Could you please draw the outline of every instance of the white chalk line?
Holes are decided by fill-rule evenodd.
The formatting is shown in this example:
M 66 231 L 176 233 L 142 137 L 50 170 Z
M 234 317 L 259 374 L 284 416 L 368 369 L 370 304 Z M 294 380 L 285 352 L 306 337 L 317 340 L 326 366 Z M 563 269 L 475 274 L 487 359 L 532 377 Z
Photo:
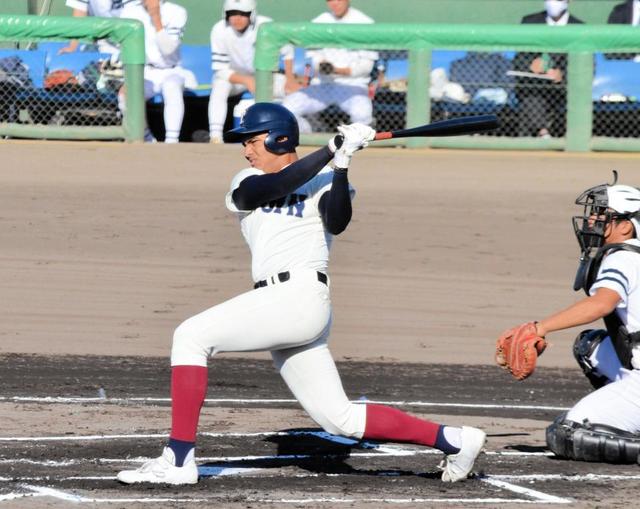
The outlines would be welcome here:
M 567 503 L 564 499 L 547 495 L 544 500 L 540 497 L 533 500 L 522 499 L 486 498 L 417 498 L 386 498 L 376 497 L 362 498 L 348 497 L 284 498 L 279 499 L 275 498 L 245 497 L 244 502 L 249 503 L 294 504 L 298 505 L 315 503 L 338 504 L 370 503 L 387 504 L 447 503 L 470 504 L 495 504 L 520 503 L 524 504 L 539 503 L 546 503 L 550 504 Z M 207 497 L 203 498 L 155 497 L 143 497 L 139 498 L 129 497 L 116 497 L 110 498 L 88 497 L 53 488 L 22 483 L 21 488 L 28 490 L 35 496 L 45 496 L 60 500 L 78 503 L 165 503 L 197 503 L 220 502 L 221 498 Z M 22 493 L 13 493 L 3 496 L 7 500 L 30 495 Z
M 501 480 L 493 478 L 490 476 L 480 477 L 480 481 L 521 495 L 525 495 L 544 503 L 565 504 L 572 503 L 573 500 L 566 498 L 559 497 L 529 488 L 520 486 Z
M 524 475 L 487 475 L 476 478 L 480 481 L 504 490 L 529 497 L 529 499 L 511 498 L 394 498 L 340 498 L 334 497 L 283 499 L 245 498 L 246 502 L 263 503 L 303 504 L 312 503 L 334 503 L 338 504 L 355 503 L 387 503 L 392 504 L 425 503 L 500 504 L 515 503 L 528 504 L 537 503 L 562 505 L 573 503 L 573 499 L 560 497 L 529 488 L 516 485 L 506 481 L 559 480 L 584 482 L 601 480 L 636 481 L 640 479 L 640 475 L 618 475 L 596 474 L 568 475 L 554 474 L 528 474 Z M 22 483 L 21 487 L 30 490 L 31 494 L 13 492 L 8 494 L 0 495 L 0 502 L 32 495 L 39 496 L 48 496 L 57 499 L 79 503 L 158 503 L 165 502 L 185 503 L 220 502 L 220 498 L 175 498 L 157 497 L 129 498 L 105 498 L 87 497 L 48 487 Z M 115 476 L 70 476 L 56 480 L 116 480 Z M 240 475 L 264 469 L 250 469 L 234 468 L 216 475 Z M 13 478 L 13 482 L 50 481 L 52 477 Z M 316 477 L 320 474 L 304 473 L 295 475 L 295 477 Z M 345 474 L 328 474 L 337 477 Z
M 570 407 L 563 407 L 539 405 L 515 405 L 493 404 L 451 403 L 400 400 L 396 401 L 390 401 L 360 399 L 351 401 L 357 404 L 365 404 L 370 403 L 396 406 L 427 407 L 484 409 L 523 410 L 539 410 L 562 411 L 568 410 Z M 5 401 L 27 403 L 54 403 L 77 404 L 95 403 L 110 404 L 153 403 L 171 403 L 171 398 L 154 398 L 150 397 L 140 398 L 133 398 L 64 397 L 0 396 L 0 402 Z M 299 403 L 294 399 L 271 399 L 207 398 L 204 403 L 213 405 L 220 404 L 242 404 L 246 405 L 257 404 L 294 404 Z
M 140 464 L 153 459 L 148 457 L 136 457 L 132 458 L 80 458 L 61 460 L 36 460 L 25 458 L 6 458 L 0 459 L 0 464 L 26 464 L 58 468 L 88 463 L 98 462 L 108 464 Z M 265 461 L 275 460 L 279 461 L 309 459 L 325 457 L 342 457 L 342 454 L 321 454 L 313 455 L 300 454 L 296 455 L 256 455 L 234 456 L 205 456 L 195 458 L 199 463 L 220 462 Z M 419 455 L 443 455 L 440 451 L 432 449 L 418 450 L 406 450 L 389 447 L 384 449 L 378 449 L 378 452 L 369 452 L 349 451 L 349 457 L 366 458 L 387 456 L 392 457 L 399 457 Z M 530 453 L 520 453 L 496 451 L 487 451 L 483 454 L 490 456 L 553 456 L 552 452 Z
M 640 481 L 640 475 L 630 474 L 626 475 L 616 474 L 593 474 L 524 474 L 520 475 L 506 474 L 494 474 L 477 477 L 481 481 L 488 482 L 498 481 L 503 482 L 510 481 L 514 482 L 549 481 L 583 482 L 598 481 Z M 333 477 L 348 476 L 353 474 L 333 473 L 322 472 L 322 474 L 310 472 L 293 473 L 289 472 L 272 474 L 273 468 L 233 467 L 214 467 L 198 466 L 200 478 L 209 478 L 231 476 L 247 476 L 247 474 L 259 474 L 260 478 L 294 477 L 298 478 L 317 477 L 321 475 L 325 477 Z M 36 476 L 0 477 L 0 482 L 12 483 L 19 482 L 50 481 L 112 481 L 117 479 L 116 475 L 94 476 Z M 382 477 L 396 476 L 398 471 L 389 470 L 376 475 Z M 415 472 L 416 476 L 421 472 Z

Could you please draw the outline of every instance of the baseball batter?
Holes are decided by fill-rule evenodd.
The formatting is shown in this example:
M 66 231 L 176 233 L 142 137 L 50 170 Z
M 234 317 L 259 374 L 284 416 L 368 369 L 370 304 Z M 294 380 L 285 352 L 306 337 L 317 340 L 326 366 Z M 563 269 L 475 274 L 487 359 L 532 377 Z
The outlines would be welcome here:
M 282 104 L 296 115 L 302 133 L 309 133 L 312 129 L 310 123 L 304 116 L 320 112 L 334 103 L 350 116 L 351 121 L 368 125 L 372 124 L 372 103 L 368 93 L 368 86 L 372 69 L 378 57 L 377 52 L 362 50 L 350 50 L 342 48 L 326 48 L 318 50 L 308 51 L 307 55 L 311 57 L 315 76 L 311 81 L 311 85 L 285 97 Z M 350 6 L 349 0 L 327 0 L 328 12 L 322 13 L 311 21 L 315 23 L 338 24 L 366 24 L 375 22 L 369 16 Z
M 175 330 L 171 355 L 172 375 L 172 427 L 169 442 L 162 455 L 136 470 L 119 472 L 118 479 L 125 483 L 152 483 L 193 484 L 199 480 L 194 451 L 199 414 L 206 394 L 208 359 L 220 352 L 270 351 L 275 365 L 292 393 L 315 422 L 331 433 L 355 438 L 417 443 L 444 451 L 442 480 L 452 482 L 466 478 L 485 441 L 485 433 L 475 428 L 445 426 L 417 418 L 393 408 L 371 404 L 354 404 L 347 398 L 328 346 L 332 314 L 328 270 L 329 252 L 334 236 L 343 232 L 351 220 L 354 191 L 348 180 L 348 168 L 353 154 L 367 145 L 376 132 L 361 123 L 342 126 L 328 145 L 300 159 L 296 154 L 299 132 L 295 117 L 281 105 L 259 102 L 248 108 L 240 127 L 227 133 L 231 140 L 242 141 L 249 166 L 233 177 L 226 199 L 227 208 L 238 216 L 242 233 L 251 250 L 253 289 L 186 320 Z
M 162 1 L 159 10 L 161 25 L 157 26 L 154 22 L 150 13 L 152 9 L 149 0 L 145 0 L 144 4 L 132 2 L 124 6 L 120 14 L 121 18 L 134 19 L 143 23 L 145 32 L 145 45 L 146 61 L 144 71 L 144 86 L 145 100 L 161 92 L 163 98 L 164 108 L 165 143 L 178 143 L 184 114 L 184 102 L 183 93 L 185 88 L 197 88 L 197 81 L 193 72 L 180 66 L 180 48 L 184 28 L 187 21 L 187 12 L 185 8 L 174 3 Z
M 573 289 L 583 289 L 588 296 L 569 307 L 535 323 L 538 336 L 543 337 L 552 332 L 604 319 L 606 329 L 586 330 L 579 334 L 574 343 L 574 356 L 596 390 L 582 399 L 566 413 L 561 415 L 547 430 L 547 444 L 556 455 L 573 459 L 619 463 L 637 462 L 640 449 L 640 190 L 631 186 L 619 185 L 604 184 L 585 190 L 575 202 L 584 207 L 584 214 L 573 218 L 575 232 L 582 250 L 582 259 Z
M 259 27 L 264 23 L 271 22 L 271 18 L 257 14 L 256 0 L 225 0 L 223 6 L 223 19 L 214 24 L 210 35 L 212 58 L 213 79 L 208 112 L 210 128 L 210 140 L 213 144 L 222 142 L 224 124 L 227 116 L 227 101 L 230 96 L 238 96 L 246 92 L 255 93 L 255 74 L 254 61 L 256 38 Z M 281 100 L 286 92 L 291 92 L 301 87 L 296 84 L 293 69 L 293 48 L 289 44 L 282 49 L 285 70 L 284 74 L 274 74 L 274 86 L 273 95 L 276 100 Z

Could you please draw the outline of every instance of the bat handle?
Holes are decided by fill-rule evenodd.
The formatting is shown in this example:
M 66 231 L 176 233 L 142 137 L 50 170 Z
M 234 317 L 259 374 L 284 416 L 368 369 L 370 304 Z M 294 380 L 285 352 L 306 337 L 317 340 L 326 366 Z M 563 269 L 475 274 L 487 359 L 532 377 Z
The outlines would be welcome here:
M 377 132 L 374 138 L 375 141 L 379 140 L 390 139 L 393 137 L 393 133 L 391 131 L 387 131 L 385 132 Z

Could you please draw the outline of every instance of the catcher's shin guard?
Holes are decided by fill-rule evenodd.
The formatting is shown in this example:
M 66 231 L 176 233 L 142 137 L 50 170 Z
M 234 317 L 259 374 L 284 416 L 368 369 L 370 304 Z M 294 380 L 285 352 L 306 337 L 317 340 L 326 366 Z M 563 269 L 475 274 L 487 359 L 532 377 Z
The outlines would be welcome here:
M 546 441 L 549 448 L 555 455 L 563 458 L 593 462 L 603 462 L 617 464 L 626 464 L 639 463 L 640 445 L 640 435 L 621 430 L 610 426 L 598 424 L 592 424 L 587 421 L 582 424 L 565 420 L 566 413 L 562 413 L 546 430 Z
M 608 335 L 607 331 L 602 329 L 590 329 L 581 332 L 575 339 L 573 347 L 573 353 L 576 360 L 587 378 L 596 390 L 603 386 L 608 382 L 607 378 L 598 374 L 597 369 L 593 367 L 590 357 L 594 353 L 596 349 Z

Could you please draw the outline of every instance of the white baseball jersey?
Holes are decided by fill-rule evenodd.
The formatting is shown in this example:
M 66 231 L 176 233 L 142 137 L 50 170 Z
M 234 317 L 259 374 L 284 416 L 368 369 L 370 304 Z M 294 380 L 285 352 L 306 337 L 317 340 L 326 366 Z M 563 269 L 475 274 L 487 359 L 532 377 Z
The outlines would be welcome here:
M 120 14 L 125 5 L 132 4 L 140 4 L 141 0 L 66 0 L 66 6 L 86 13 L 90 16 L 105 17 L 120 17 Z
M 328 61 L 336 67 L 350 67 L 352 76 L 333 76 L 321 75 L 316 78 L 320 82 L 332 82 L 351 85 L 367 86 L 370 80 L 370 74 L 374 63 L 378 58 L 378 53 L 374 51 L 360 50 L 351 50 L 343 48 L 323 48 L 325 49 L 307 51 L 307 55 L 311 57 L 316 69 L 321 61 Z M 342 18 L 338 18 L 328 11 L 321 14 L 312 20 L 313 23 L 363 24 L 372 24 L 374 20 L 357 9 L 350 7 L 347 12 Z
M 151 17 L 143 6 L 139 4 L 127 4 L 123 9 L 121 13 L 121 18 L 134 19 L 143 23 L 145 31 L 145 42 L 146 64 L 155 68 L 162 69 L 172 68 L 178 66 L 180 62 L 180 52 L 179 48 L 174 52 L 168 55 L 164 55 L 160 50 L 156 41 L 156 31 L 151 21 Z M 178 40 L 182 39 L 184 30 L 187 20 L 187 12 L 185 8 L 176 4 L 168 2 L 162 2 L 160 8 L 160 14 L 163 26 L 168 35 Z
M 226 205 L 229 210 L 238 214 L 241 224 L 241 231 L 252 253 L 252 276 L 254 281 L 259 281 L 277 273 L 299 269 L 311 269 L 322 272 L 327 272 L 330 245 L 333 236 L 324 229 L 318 206 L 321 196 L 332 187 L 333 170 L 327 166 L 314 177 L 294 192 L 285 197 L 250 211 L 239 211 L 232 200 L 232 192 L 238 188 L 242 180 L 252 175 L 263 175 L 264 171 L 254 168 L 247 168 L 241 171 L 233 178 L 230 189 L 226 197 Z M 352 198 L 356 192 L 350 188 Z
M 593 423 L 604 424 L 635 433 L 640 432 L 640 377 L 639 352 L 634 348 L 631 363 L 635 369 L 626 369 L 622 367 L 608 336 L 590 357 L 590 361 L 598 373 L 609 379 L 610 383 L 584 397 L 568 412 L 567 419 L 571 421 L 581 423 L 586 419 Z M 607 288 L 616 292 L 621 299 L 616 309 L 617 314 L 630 333 L 640 330 L 640 254 L 628 251 L 616 251 L 606 256 L 603 260 L 594 283 L 590 289 L 591 296 L 599 288 Z M 640 247 L 640 241 L 632 239 L 625 242 Z
M 593 295 L 598 288 L 607 288 L 618 293 L 621 299 L 616 309 L 617 314 L 630 333 L 640 331 L 640 254 L 629 251 L 616 251 L 604 257 L 599 270 L 596 280 L 590 289 L 590 294 Z M 640 239 L 631 239 L 625 243 L 640 247 Z
M 258 15 L 254 23 L 250 24 L 244 32 L 240 33 L 235 30 L 223 19 L 217 22 L 213 27 L 210 34 L 212 57 L 211 65 L 216 77 L 227 80 L 232 73 L 236 72 L 247 75 L 253 75 L 255 71 L 254 62 L 256 39 L 258 30 L 261 25 L 273 21 L 269 17 Z M 293 59 L 293 48 L 288 45 L 283 48 L 282 53 L 285 59 Z

